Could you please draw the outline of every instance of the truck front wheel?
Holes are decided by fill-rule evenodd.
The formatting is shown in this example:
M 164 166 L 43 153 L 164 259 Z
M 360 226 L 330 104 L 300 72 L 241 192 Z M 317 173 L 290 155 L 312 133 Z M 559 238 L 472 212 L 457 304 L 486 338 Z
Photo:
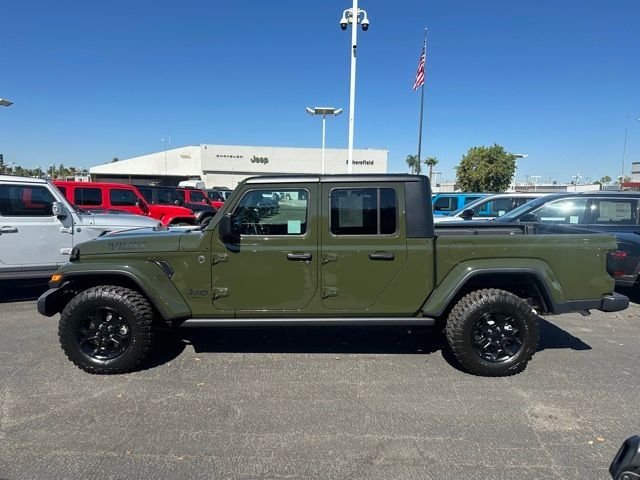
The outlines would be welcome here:
M 98 374 L 111 374 L 124 373 L 132 370 L 140 363 L 147 353 L 151 345 L 153 312 L 149 302 L 135 290 L 117 286 L 97 286 L 81 292 L 70 301 L 62 312 L 59 324 L 59 337 L 63 351 L 76 366 L 88 372 Z
M 539 340 L 539 327 L 537 317 L 530 306 L 524 300 L 509 292 L 497 289 L 482 289 L 471 292 L 460 299 L 453 308 L 448 316 L 445 331 L 448 344 L 454 356 L 463 367 L 471 373 L 484 376 L 507 376 L 516 374 L 524 370 L 538 348 Z

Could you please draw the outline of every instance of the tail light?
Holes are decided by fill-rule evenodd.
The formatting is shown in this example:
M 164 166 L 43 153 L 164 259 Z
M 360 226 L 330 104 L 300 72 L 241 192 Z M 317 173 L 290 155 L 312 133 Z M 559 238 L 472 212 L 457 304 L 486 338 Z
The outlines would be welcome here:
M 619 251 L 610 252 L 607 257 L 607 270 L 610 275 L 614 277 L 625 275 L 625 267 L 627 262 L 628 256 L 628 252 L 617 250 Z

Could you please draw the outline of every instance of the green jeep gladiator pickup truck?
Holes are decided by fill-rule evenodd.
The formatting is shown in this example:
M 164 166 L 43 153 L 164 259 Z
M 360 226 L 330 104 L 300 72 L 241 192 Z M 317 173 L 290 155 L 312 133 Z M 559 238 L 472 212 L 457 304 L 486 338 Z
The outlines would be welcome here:
M 537 233 L 531 226 L 489 224 L 472 228 L 447 226 L 434 232 L 429 180 L 423 176 L 407 175 L 259 176 L 244 180 L 209 225 L 198 230 L 142 229 L 108 234 L 74 248 L 70 260 L 52 277 L 49 290 L 38 299 L 38 312 L 49 317 L 60 312 L 59 335 L 62 348 L 72 362 L 90 373 L 122 373 L 134 369 L 149 351 L 155 327 L 294 324 L 371 325 L 439 325 L 444 327 L 449 348 L 465 370 L 478 375 L 503 376 L 521 372 L 538 348 L 539 334 L 537 315 L 593 310 L 616 311 L 627 308 L 629 299 L 612 291 L 616 240 L 608 235 L 549 235 Z

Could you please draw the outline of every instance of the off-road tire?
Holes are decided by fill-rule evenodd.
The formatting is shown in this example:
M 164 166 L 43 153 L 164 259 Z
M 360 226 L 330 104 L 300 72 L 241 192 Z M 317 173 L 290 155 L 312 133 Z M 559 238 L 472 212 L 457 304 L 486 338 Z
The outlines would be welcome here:
M 142 361 L 151 346 L 152 336 L 153 311 L 147 299 L 137 292 L 124 287 L 107 285 L 94 287 L 84 291 L 75 296 L 67 305 L 61 314 L 58 332 L 61 346 L 67 357 L 79 368 L 93 374 L 116 374 L 130 372 Z M 113 310 L 126 319 L 130 329 L 130 336 L 128 345 L 122 354 L 112 359 L 96 359 L 82 351 L 76 339 L 81 324 L 86 314 L 97 307 L 107 307 Z
M 481 289 L 469 293 L 460 299 L 453 308 L 448 316 L 445 330 L 448 346 L 456 359 L 466 371 L 475 375 L 496 377 L 513 375 L 522 372 L 537 350 L 539 342 L 539 326 L 537 317 L 530 306 L 524 300 L 509 292 L 497 289 Z M 473 329 L 476 324 L 487 312 L 505 312 L 520 320 L 522 331 L 522 346 L 511 358 L 498 362 L 487 361 L 474 351 L 473 342 Z

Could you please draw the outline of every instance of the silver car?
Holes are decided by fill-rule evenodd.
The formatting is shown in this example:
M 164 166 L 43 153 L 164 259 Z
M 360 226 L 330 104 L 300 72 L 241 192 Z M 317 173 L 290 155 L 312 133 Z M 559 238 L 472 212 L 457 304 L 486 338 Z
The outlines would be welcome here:
M 73 246 L 115 230 L 155 227 L 158 221 L 145 216 L 130 214 L 95 214 L 81 210 L 71 205 L 55 186 L 43 179 L 0 175 L 0 280 L 27 278 L 48 277 L 61 265 L 67 262 Z

